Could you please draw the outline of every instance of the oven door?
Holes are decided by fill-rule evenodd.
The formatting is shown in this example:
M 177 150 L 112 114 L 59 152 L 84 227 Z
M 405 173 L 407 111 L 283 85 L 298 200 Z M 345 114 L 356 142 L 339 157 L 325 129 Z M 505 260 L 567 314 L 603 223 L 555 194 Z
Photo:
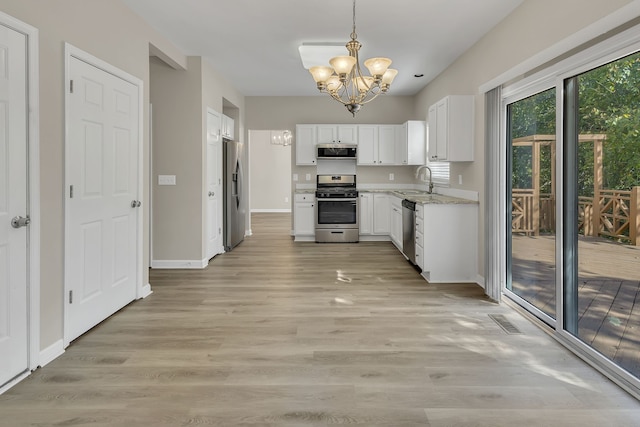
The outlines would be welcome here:
M 316 201 L 316 212 L 315 217 L 316 225 L 316 229 L 345 229 L 349 228 L 358 229 L 359 227 L 358 220 L 359 216 L 358 197 L 354 198 L 318 198 Z

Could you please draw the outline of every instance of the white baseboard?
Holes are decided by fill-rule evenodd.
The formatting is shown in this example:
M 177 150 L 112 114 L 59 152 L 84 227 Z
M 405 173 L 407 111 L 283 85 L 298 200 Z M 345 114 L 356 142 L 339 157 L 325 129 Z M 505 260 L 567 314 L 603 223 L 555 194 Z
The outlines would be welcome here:
M 50 363 L 65 352 L 64 348 L 64 344 L 63 340 L 59 340 L 54 343 L 46 348 L 40 351 L 39 360 L 39 366 L 43 367 Z
M 485 289 L 485 278 L 482 276 L 478 274 L 476 277 L 476 283 L 484 289 Z
M 208 265 L 209 259 L 204 260 L 152 260 L 151 264 L 151 268 L 164 269 L 203 269 Z
M 142 287 L 141 292 L 140 298 L 143 299 L 150 295 L 153 292 L 151 288 L 151 286 L 149 283 Z
M 295 236 L 294 241 L 299 242 L 315 242 L 315 235 L 311 235 L 313 236 Z
M 291 209 L 251 209 L 251 213 L 291 213 Z

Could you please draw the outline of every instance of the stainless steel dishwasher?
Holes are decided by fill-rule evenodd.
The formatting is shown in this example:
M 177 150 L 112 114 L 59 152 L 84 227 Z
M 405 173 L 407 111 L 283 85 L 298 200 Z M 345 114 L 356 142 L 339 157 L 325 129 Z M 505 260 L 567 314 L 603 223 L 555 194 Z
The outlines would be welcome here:
M 405 198 L 402 202 L 402 217 L 403 239 L 403 255 L 414 265 L 416 265 L 415 254 L 415 229 L 416 203 Z

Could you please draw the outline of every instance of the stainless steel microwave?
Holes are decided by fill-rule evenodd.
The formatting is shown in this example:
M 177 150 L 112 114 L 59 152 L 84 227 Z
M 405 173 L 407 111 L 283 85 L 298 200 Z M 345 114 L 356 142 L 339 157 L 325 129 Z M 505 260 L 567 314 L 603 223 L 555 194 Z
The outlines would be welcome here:
M 316 144 L 317 159 L 351 159 L 355 160 L 357 156 L 357 146 L 354 144 Z

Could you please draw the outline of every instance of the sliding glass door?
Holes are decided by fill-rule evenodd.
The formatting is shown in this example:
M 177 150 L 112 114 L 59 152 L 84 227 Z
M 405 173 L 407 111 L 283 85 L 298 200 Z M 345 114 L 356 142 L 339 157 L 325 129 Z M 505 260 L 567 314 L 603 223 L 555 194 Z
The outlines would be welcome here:
M 525 83 L 504 90 L 506 168 L 504 195 L 507 214 L 505 272 L 506 294 L 555 329 L 563 342 L 637 388 L 640 383 L 640 52 L 588 66 L 587 60 L 580 64 L 575 74 L 565 69 L 538 81 L 533 88 Z
M 555 208 L 556 106 L 556 89 L 552 88 L 507 105 L 507 171 L 509 176 L 507 180 L 507 195 L 508 217 L 510 221 L 507 225 L 507 289 L 542 313 L 554 319 L 556 312 L 556 258 L 555 253 L 556 237 Z
M 575 254 L 574 260 L 565 264 L 565 269 L 572 268 L 565 276 L 565 329 L 605 357 L 640 378 L 640 115 L 640 54 L 636 53 L 565 80 L 565 145 L 566 165 L 574 165 L 565 171 L 569 187 L 564 193 L 570 206 L 564 211 L 567 236 L 563 252 Z

